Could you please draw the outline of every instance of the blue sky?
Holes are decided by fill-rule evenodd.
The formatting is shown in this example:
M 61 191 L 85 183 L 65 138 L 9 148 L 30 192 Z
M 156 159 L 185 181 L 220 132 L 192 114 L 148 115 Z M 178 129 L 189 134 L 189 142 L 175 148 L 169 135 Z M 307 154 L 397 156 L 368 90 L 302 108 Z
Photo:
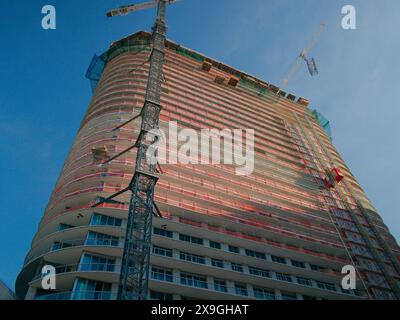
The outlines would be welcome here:
M 311 78 L 303 65 L 288 86 L 289 91 L 304 96 L 331 121 L 335 145 L 396 237 L 400 240 L 400 220 L 397 203 L 399 195 L 399 127 L 400 111 L 398 104 L 400 58 L 399 16 L 400 0 L 346 0 L 184 0 L 170 7 L 168 13 L 169 26 L 168 35 L 174 41 L 278 85 L 295 58 L 323 19 L 328 25 L 311 54 L 316 58 L 320 73 L 318 77 Z M 0 0 L 0 10 L 5 13 L 0 20 L 0 38 L 2 42 L 0 54 L 0 167 L 2 172 L 0 206 L 0 278 L 12 287 L 62 166 L 91 97 L 90 85 L 84 75 L 94 53 L 101 53 L 115 40 L 141 29 L 150 30 L 156 11 L 148 10 L 125 17 L 108 19 L 104 16 L 107 10 L 131 2 L 104 0 L 19 0 Z M 352 32 L 341 29 L 341 7 L 346 4 L 353 4 L 357 10 L 357 29 Z M 41 28 L 41 8 L 47 4 L 53 4 L 57 10 L 57 30 L 47 32 Z

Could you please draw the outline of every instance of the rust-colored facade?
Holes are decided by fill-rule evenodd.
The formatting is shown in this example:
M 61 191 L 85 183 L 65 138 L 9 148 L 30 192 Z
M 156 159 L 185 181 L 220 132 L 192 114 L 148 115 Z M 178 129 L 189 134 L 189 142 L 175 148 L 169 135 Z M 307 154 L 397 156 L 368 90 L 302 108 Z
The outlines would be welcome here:
M 331 142 L 329 137 L 307 107 L 308 101 L 280 91 L 276 87 L 207 57 L 168 41 L 162 97 L 161 128 L 167 128 L 170 121 L 177 121 L 179 128 L 255 129 L 254 170 L 250 175 L 238 176 L 232 164 L 162 164 L 162 173 L 156 188 L 155 200 L 164 218 L 154 217 L 149 298 L 154 299 L 333 299 L 398 299 L 400 248 Z M 115 299 L 119 274 L 130 194 L 126 193 L 96 208 L 90 208 L 97 201 L 127 186 L 133 177 L 135 149 L 103 166 L 95 156 L 112 157 L 136 142 L 140 118 L 116 131 L 112 130 L 139 112 L 143 105 L 147 79 L 148 64 L 144 64 L 150 54 L 149 33 L 139 32 L 113 44 L 102 57 L 106 65 L 64 166 L 16 283 L 16 292 L 20 299 Z M 41 289 L 41 270 L 44 265 L 55 265 L 57 274 L 57 287 L 54 292 Z M 344 290 L 341 286 L 343 265 L 355 265 L 357 272 L 357 290 Z M 344 178 L 340 182 L 334 181 L 333 168 L 339 169 Z

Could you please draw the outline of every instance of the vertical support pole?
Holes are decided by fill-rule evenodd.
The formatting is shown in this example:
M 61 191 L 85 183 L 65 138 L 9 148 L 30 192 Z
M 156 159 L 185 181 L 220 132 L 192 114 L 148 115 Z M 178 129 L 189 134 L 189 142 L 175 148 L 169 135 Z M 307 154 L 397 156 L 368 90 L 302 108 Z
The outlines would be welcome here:
M 159 117 L 161 109 L 160 102 L 162 75 L 165 56 L 166 24 L 165 18 L 166 0 L 158 0 L 157 18 L 152 31 L 152 48 L 145 101 L 141 114 L 142 118 L 141 129 L 137 144 L 138 148 L 135 171 L 131 185 L 132 194 L 130 203 L 126 233 L 118 291 L 118 299 L 125 300 L 145 300 L 148 296 L 148 285 L 150 269 L 151 239 L 154 189 L 158 179 L 156 170 L 157 150 L 149 158 L 149 153 L 158 139 L 156 132 L 159 128 Z

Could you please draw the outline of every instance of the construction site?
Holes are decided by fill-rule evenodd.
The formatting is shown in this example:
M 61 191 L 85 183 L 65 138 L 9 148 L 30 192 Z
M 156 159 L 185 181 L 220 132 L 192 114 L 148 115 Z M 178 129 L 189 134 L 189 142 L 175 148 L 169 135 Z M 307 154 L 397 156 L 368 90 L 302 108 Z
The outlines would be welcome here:
M 122 7 L 107 13 L 110 18 L 158 5 L 157 16 L 152 32 L 139 31 L 112 43 L 107 51 L 94 57 L 86 75 L 91 84 L 93 95 L 76 136 L 16 282 L 16 294 L 19 299 L 34 300 L 131 300 L 248 299 L 273 300 L 400 300 L 400 247 L 333 144 L 329 122 L 308 99 L 286 91 L 287 84 L 298 68 L 306 67 L 311 77 L 318 75 L 317 62 L 308 55 L 326 25 L 321 25 L 280 84 L 274 85 L 177 43 L 167 38 L 166 7 L 176 1 L 160 0 L 149 4 Z M 159 139 L 154 130 L 166 128 L 175 121 L 180 129 L 254 129 L 254 169 L 249 175 L 237 175 L 234 166 L 228 163 L 159 163 L 156 151 L 150 163 L 146 156 Z M 57 290 L 43 290 L 42 285 L 42 268 L 48 264 L 56 268 Z M 342 285 L 342 268 L 350 265 L 356 269 L 356 288 L 346 289 Z M 179 149 L 179 139 L 176 145 L 167 145 L 169 151 Z

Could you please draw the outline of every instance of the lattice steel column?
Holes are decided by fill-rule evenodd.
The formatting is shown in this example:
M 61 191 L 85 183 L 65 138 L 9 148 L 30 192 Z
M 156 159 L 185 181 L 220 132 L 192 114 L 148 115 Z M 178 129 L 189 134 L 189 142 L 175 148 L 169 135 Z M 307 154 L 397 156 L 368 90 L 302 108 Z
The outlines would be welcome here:
M 150 269 L 151 239 L 154 189 L 158 179 L 156 171 L 156 152 L 153 159 L 149 159 L 148 153 L 158 138 L 154 130 L 159 129 L 160 100 L 163 66 L 165 58 L 166 23 L 165 18 L 166 0 L 158 0 L 157 19 L 153 27 L 152 40 L 152 49 L 145 101 L 141 113 L 142 118 L 141 129 L 137 142 L 138 149 L 134 176 L 131 185 L 132 194 L 130 203 L 126 234 L 118 292 L 118 299 L 129 300 L 143 300 L 148 298 L 148 284 Z

